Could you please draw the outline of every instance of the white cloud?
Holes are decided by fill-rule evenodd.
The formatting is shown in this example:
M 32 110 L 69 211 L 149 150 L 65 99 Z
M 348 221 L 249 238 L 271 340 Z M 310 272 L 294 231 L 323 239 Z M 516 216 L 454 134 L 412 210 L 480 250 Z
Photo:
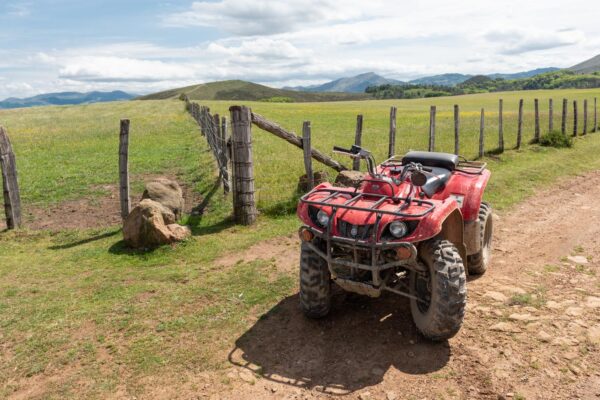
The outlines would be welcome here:
M 565 46 L 576 44 L 585 41 L 585 35 L 582 31 L 574 29 L 563 29 L 555 31 L 549 30 L 545 31 L 541 30 L 513 29 L 508 30 L 491 30 L 484 35 L 485 39 L 495 44 L 498 44 L 500 53 L 507 55 L 513 55 Z

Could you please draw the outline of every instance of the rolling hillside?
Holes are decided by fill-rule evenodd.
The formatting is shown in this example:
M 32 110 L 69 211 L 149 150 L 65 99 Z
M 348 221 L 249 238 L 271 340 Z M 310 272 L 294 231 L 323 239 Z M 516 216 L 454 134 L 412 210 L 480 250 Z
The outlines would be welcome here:
M 105 92 L 94 91 L 86 93 L 72 92 L 51 93 L 39 95 L 27 98 L 9 98 L 0 102 L 0 109 L 6 109 L 30 107 L 37 106 L 60 105 L 73 105 L 115 101 L 129 100 L 136 96 L 121 91 Z
M 569 70 L 580 74 L 587 74 L 600 71 L 600 54 L 594 57 L 569 68 Z
M 293 90 L 311 92 L 335 92 L 358 93 L 364 93 L 366 88 L 370 86 L 374 86 L 386 84 L 390 84 L 399 85 L 404 83 L 400 81 L 386 78 L 372 72 L 369 72 L 351 77 L 342 78 L 329 82 L 323 84 L 304 87 L 300 86 L 298 87 L 288 88 Z
M 371 97 L 366 94 L 344 93 L 320 93 L 304 92 L 274 88 L 250 82 L 239 80 L 229 80 L 225 81 L 213 82 L 165 91 L 140 97 L 139 100 L 161 100 L 165 99 L 176 98 L 184 94 L 191 100 L 234 100 L 257 101 L 288 102 L 309 102 L 332 101 L 355 100 L 367 99 Z

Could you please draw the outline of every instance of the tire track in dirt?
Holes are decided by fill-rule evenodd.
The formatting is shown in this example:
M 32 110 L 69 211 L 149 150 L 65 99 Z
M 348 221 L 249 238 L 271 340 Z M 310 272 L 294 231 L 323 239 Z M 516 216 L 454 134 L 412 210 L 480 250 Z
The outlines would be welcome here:
M 236 340 L 228 357 L 231 367 L 200 377 L 189 376 L 186 383 L 173 392 L 175 398 L 193 394 L 202 398 L 308 399 L 317 398 L 381 399 L 505 399 L 516 398 L 539 399 L 600 398 L 600 284 L 600 171 L 562 181 L 515 207 L 509 212 L 496 215 L 492 265 L 484 276 L 471 279 L 468 285 L 468 307 L 464 326 L 456 337 L 444 343 L 432 343 L 421 337 L 412 323 L 406 299 L 389 295 L 378 299 L 370 299 L 336 291 L 331 316 L 319 321 L 306 320 L 299 310 L 297 293 L 285 298 Z M 297 265 L 298 247 L 289 244 L 296 239 L 262 242 L 235 258 L 242 260 L 274 256 L 280 270 L 288 271 Z M 225 262 L 233 264 L 233 258 L 227 257 Z M 203 387 L 200 391 L 192 391 L 191 387 Z

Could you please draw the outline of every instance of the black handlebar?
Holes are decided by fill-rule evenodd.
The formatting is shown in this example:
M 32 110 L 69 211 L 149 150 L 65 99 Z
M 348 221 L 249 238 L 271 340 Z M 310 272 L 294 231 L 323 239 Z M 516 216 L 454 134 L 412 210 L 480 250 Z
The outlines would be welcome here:
M 344 148 L 338 146 L 334 146 L 333 149 L 333 151 L 348 153 L 352 154 L 352 150 L 348 149 L 344 149 Z

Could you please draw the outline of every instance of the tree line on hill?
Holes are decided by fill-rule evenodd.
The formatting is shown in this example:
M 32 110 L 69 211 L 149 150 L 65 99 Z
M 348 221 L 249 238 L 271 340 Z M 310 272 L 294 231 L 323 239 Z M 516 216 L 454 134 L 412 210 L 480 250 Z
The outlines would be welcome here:
M 483 75 L 477 75 L 455 86 L 450 86 L 419 84 L 387 84 L 367 87 L 365 92 L 378 99 L 406 99 L 423 98 L 504 91 L 533 90 L 544 89 L 573 89 L 600 88 L 600 71 L 587 74 L 580 74 L 567 70 L 561 70 L 542 74 L 528 78 L 509 80 L 501 78 L 494 79 Z

